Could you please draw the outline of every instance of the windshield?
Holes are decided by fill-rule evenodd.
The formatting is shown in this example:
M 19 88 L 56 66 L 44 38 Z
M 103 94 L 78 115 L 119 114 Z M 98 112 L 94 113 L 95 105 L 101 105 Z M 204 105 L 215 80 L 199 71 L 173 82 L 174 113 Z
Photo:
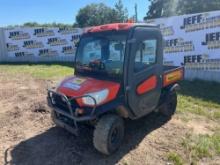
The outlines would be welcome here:
M 94 35 L 94 34 L 90 36 L 82 38 L 79 45 L 76 57 L 76 68 L 77 72 L 94 74 L 97 75 L 105 75 L 113 77 L 122 75 L 123 70 L 123 66 L 125 49 L 126 39 L 126 35 L 122 34 L 116 34 L 108 33 L 110 34 Z

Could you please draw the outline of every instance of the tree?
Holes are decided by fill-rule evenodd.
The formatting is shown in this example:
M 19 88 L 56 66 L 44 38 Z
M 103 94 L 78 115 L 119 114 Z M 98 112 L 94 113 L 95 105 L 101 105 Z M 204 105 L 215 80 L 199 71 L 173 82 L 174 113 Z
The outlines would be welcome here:
M 167 17 L 175 15 L 176 15 L 180 14 L 177 11 L 177 7 L 179 3 L 180 0 L 148 0 L 152 3 L 151 4 L 149 7 L 149 11 L 147 12 L 147 16 L 143 19 L 150 19 L 163 17 Z M 184 1 L 186 0 L 182 0 Z
M 164 2 L 163 0 L 147 0 L 151 2 L 150 7 L 149 5 L 149 9 L 147 13 L 145 18 L 144 19 L 144 20 L 149 19 L 158 18 L 162 16 L 162 13 Z
M 48 23 L 40 24 L 36 22 L 27 22 L 25 23 L 21 26 L 28 27 L 57 27 L 61 28 L 68 27 L 73 27 L 73 25 L 60 23 L 52 22 L 54 23 Z
M 111 8 L 103 4 L 104 3 L 94 4 L 95 3 L 85 6 L 85 7 L 80 9 L 76 17 L 76 24 L 80 27 L 94 26 L 104 24 L 118 22 L 126 22 L 128 19 L 128 13 L 127 9 L 123 6 L 123 4 L 121 0 L 117 0 L 119 1 L 116 3 L 114 8 Z
M 163 17 L 168 17 L 177 15 L 190 14 L 204 12 L 212 11 L 216 10 L 220 10 L 220 1 L 218 0 L 147 0 L 151 2 L 150 6 L 145 18 L 143 19 L 151 19 Z
M 123 1 L 119 0 L 118 1 L 115 5 L 115 10 L 117 18 L 116 16 L 116 18 L 117 20 L 115 21 L 120 22 L 126 22 L 128 19 L 128 13 L 127 8 L 124 7 L 122 2 Z
M 207 12 L 211 11 L 220 10 L 220 0 L 186 0 L 184 1 L 179 1 L 179 4 L 177 8 L 177 11 L 179 11 L 179 14 L 190 14 L 203 12 Z
M 77 23 L 79 27 L 85 27 L 99 25 L 108 23 L 112 23 L 116 21 L 118 16 L 115 10 L 109 7 L 108 7 L 102 3 L 98 3 L 100 4 L 92 4 L 88 5 L 85 7 L 80 9 L 76 17 L 76 23 Z
M 23 24 L 23 26 L 28 27 L 34 27 L 41 26 L 36 22 L 27 22 Z

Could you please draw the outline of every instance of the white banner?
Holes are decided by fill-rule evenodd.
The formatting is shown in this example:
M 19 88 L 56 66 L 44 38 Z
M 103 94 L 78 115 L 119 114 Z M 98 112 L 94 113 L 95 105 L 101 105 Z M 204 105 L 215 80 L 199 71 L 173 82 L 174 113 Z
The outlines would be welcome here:
M 82 29 L 78 28 L 14 28 L 10 29 L 6 29 L 4 32 L 5 32 L 5 39 L 8 55 L 10 57 L 16 57 L 16 58 L 29 56 L 38 57 L 44 57 L 65 56 L 69 55 L 71 56 L 75 55 L 75 52 L 76 48 L 74 43 L 79 40 L 80 37 L 82 33 Z
M 164 18 L 149 20 L 146 22 L 159 25 L 163 34 L 165 40 L 164 57 L 164 63 L 168 65 L 179 65 L 184 64 L 193 68 L 208 68 L 208 70 L 220 70 L 220 11 L 214 11 L 212 12 L 202 13 Z M 78 40 L 83 32 L 83 29 L 75 28 L 13 28 L 11 29 L 5 29 L 4 31 L 8 57 L 19 60 L 21 56 L 25 59 L 30 56 L 34 59 L 41 57 L 51 57 L 49 58 L 45 58 L 45 60 L 58 58 L 58 61 L 64 57 L 70 57 L 74 55 L 76 48 L 74 43 Z
M 220 11 L 212 11 L 214 12 L 201 13 L 188 15 L 176 16 L 172 17 L 149 20 L 148 19 L 147 23 L 151 23 L 159 25 L 164 37 L 165 41 L 164 55 L 165 55 L 164 63 L 168 65 L 176 65 L 187 64 L 192 66 L 199 67 L 201 63 L 206 64 L 210 66 L 214 69 L 220 69 Z

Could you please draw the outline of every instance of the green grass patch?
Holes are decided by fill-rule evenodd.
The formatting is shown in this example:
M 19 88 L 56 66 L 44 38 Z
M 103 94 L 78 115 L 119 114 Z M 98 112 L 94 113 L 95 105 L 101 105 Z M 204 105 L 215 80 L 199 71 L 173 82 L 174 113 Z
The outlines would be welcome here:
M 180 83 L 181 87 L 182 90 L 180 92 L 182 95 L 187 96 L 191 96 L 192 98 L 196 98 L 198 102 L 204 101 L 203 105 L 208 105 L 212 104 L 213 106 L 220 107 L 220 94 L 219 96 L 220 90 L 220 83 L 203 81 L 199 80 L 194 80 L 196 81 L 183 81 Z
M 184 164 L 183 161 L 182 157 L 178 154 L 174 152 L 170 152 L 170 154 L 169 152 L 167 156 L 168 160 L 169 161 L 171 162 L 175 165 L 183 165 Z
M 184 81 L 180 83 L 181 87 L 181 89 L 178 96 L 178 103 L 177 112 L 180 113 L 184 114 L 188 114 L 188 112 L 198 115 L 207 117 L 208 118 L 214 120 L 220 120 L 220 84 L 212 82 L 198 81 L 199 80 L 195 81 L 191 81 L 193 82 L 188 81 Z
M 35 78 L 44 79 L 48 79 L 64 77 L 70 75 L 71 75 L 75 72 L 74 71 L 73 67 L 67 65 L 63 65 L 55 64 L 56 65 L 50 64 L 29 64 L 15 65 L 3 64 L 5 65 L 0 65 L 0 72 L 5 73 L 7 73 L 11 75 L 26 74 L 33 76 Z
M 205 157 L 212 157 L 220 154 L 220 132 L 218 132 L 212 135 L 187 135 L 183 140 L 182 145 L 185 149 L 187 154 L 191 161 L 197 161 Z

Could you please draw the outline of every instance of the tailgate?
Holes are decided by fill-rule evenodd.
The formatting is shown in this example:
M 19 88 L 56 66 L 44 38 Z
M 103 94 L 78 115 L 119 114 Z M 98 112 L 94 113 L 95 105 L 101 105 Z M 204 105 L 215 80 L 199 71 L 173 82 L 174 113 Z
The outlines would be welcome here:
M 184 76 L 184 67 L 180 66 L 182 67 L 173 68 L 175 69 L 168 70 L 163 73 L 163 87 L 165 87 L 178 81 L 183 80 Z

